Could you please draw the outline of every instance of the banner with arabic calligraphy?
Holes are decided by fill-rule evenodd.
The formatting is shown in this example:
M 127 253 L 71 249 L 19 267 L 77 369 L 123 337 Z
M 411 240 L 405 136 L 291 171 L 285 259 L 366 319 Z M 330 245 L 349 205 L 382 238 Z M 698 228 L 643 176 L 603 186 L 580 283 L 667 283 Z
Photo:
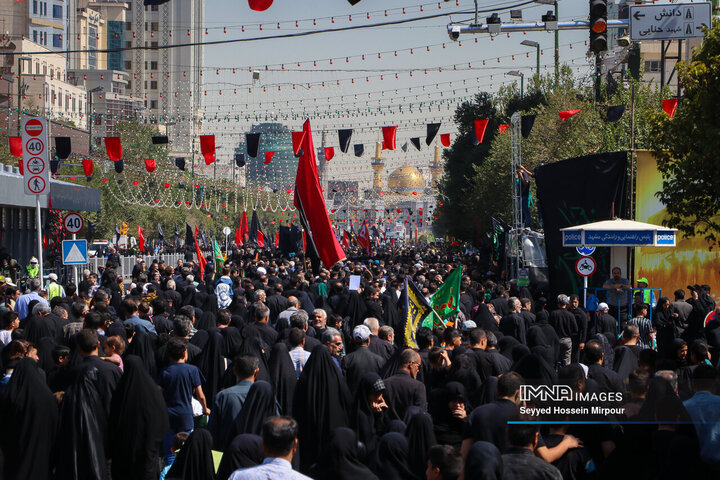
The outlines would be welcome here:
M 580 256 L 574 247 L 563 247 L 560 229 L 610 219 L 614 208 L 615 216 L 624 217 L 627 203 L 627 152 L 621 151 L 583 156 L 541 166 L 536 169 L 535 176 L 539 201 L 539 208 L 545 230 L 545 237 L 550 285 L 549 299 L 561 293 L 569 294 L 579 292 L 584 280 L 575 273 L 574 263 Z M 590 287 L 600 287 L 609 278 L 611 269 L 609 247 L 596 248 L 593 258 L 598 264 L 596 272 L 588 278 Z
M 635 249 L 635 278 L 648 277 L 650 288 L 662 288 L 662 295 L 671 297 L 676 289 L 696 284 L 707 284 L 711 286 L 713 296 L 717 301 L 720 297 L 720 254 L 717 250 L 710 251 L 703 237 L 685 237 L 678 232 L 675 247 L 640 247 Z M 648 150 L 638 150 L 637 155 L 636 209 L 636 220 L 659 225 L 668 217 L 666 209 L 654 194 L 662 189 L 662 174 L 658 171 L 655 157 Z

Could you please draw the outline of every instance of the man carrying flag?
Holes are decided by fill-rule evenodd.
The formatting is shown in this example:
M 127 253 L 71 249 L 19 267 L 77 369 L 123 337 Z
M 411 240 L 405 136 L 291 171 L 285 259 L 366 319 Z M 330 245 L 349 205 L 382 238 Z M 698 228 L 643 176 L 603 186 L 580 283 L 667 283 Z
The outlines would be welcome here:
M 447 278 L 430 300 L 430 305 L 433 309 L 432 322 L 431 328 L 437 325 L 443 325 L 448 318 L 460 312 L 459 303 L 462 267 L 458 266 Z
M 412 280 L 407 275 L 405 278 L 405 287 L 401 295 L 400 299 L 402 310 L 402 319 L 404 322 L 404 330 L 403 337 L 405 345 L 412 348 L 418 348 L 415 336 L 418 328 L 425 317 L 431 312 L 431 308 L 426 299 Z
M 138 250 L 141 252 L 145 252 L 145 239 L 143 230 L 141 226 L 138 226 Z
M 238 227 L 236 230 L 236 246 L 244 245 L 249 235 L 249 229 L 246 211 L 243 211 Z
M 225 263 L 225 259 L 222 253 L 219 245 L 214 236 L 213 239 L 214 260 L 215 264 L 215 281 L 222 275 L 222 269 Z
M 366 221 L 363 221 L 361 228 L 357 236 L 357 240 L 360 246 L 365 249 L 368 256 L 372 255 L 371 254 L 371 244 L 369 230 Z
M 198 229 L 196 225 L 194 232 L 194 238 L 193 236 L 195 246 L 196 254 L 198 258 L 199 269 L 200 275 L 199 281 L 204 282 L 204 274 L 205 268 L 207 264 L 207 261 L 204 256 L 197 241 Z

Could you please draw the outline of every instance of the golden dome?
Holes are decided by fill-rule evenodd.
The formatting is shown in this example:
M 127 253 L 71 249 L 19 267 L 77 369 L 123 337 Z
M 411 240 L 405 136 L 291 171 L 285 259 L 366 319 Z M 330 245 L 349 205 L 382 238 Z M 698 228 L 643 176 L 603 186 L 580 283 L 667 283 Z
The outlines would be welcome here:
M 420 171 L 416 168 L 406 164 L 393 171 L 388 177 L 388 189 L 391 193 L 398 192 L 404 194 L 412 194 L 412 192 L 420 193 L 425 187 L 425 181 Z

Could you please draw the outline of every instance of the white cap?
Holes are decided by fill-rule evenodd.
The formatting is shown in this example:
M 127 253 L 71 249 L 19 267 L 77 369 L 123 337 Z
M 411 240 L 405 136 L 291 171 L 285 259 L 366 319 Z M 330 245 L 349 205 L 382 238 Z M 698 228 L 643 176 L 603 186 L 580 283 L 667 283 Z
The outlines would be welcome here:
M 609 309 L 609 307 L 607 303 L 606 303 L 603 302 L 598 304 L 598 311 L 610 310 Z
M 43 278 L 48 279 L 58 282 L 58 276 L 54 273 L 50 273 Z
M 356 326 L 353 330 L 353 339 L 358 340 L 362 342 L 366 342 L 370 337 L 371 332 L 367 326 L 361 324 Z
M 263 267 L 258 267 L 256 271 L 257 271 L 257 273 L 261 275 L 265 275 L 267 272 L 265 268 Z
M 32 264 L 36 264 L 38 263 L 38 259 L 35 257 L 31 257 L 30 262 Z

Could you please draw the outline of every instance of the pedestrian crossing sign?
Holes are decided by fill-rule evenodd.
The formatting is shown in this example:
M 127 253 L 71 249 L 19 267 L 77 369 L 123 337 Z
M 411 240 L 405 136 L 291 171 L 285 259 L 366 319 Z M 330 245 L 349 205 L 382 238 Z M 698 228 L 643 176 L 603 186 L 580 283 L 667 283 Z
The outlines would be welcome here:
M 87 240 L 63 240 L 62 245 L 62 257 L 64 265 L 83 265 L 87 264 Z

